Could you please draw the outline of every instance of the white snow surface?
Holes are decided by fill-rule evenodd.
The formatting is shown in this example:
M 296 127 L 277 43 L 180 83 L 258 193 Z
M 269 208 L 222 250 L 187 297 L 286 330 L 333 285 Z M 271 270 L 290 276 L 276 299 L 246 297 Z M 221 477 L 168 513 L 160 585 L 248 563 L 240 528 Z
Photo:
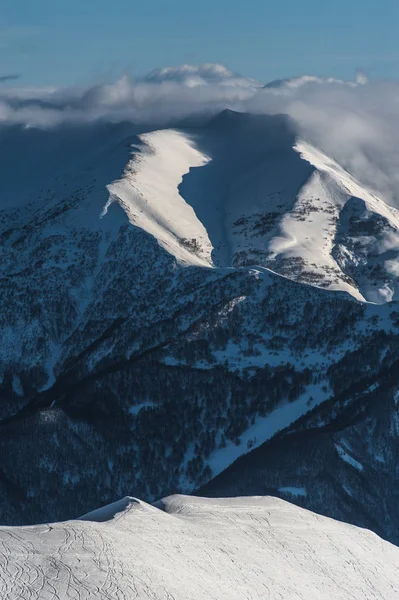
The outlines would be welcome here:
M 160 600 L 240 600 L 246 599 L 331 600 L 392 600 L 399 597 L 399 549 L 368 531 L 320 516 L 273 497 L 209 499 L 173 495 L 152 506 L 133 498 L 127 498 L 75 521 L 30 527 L 0 528 L 0 596 L 9 600 L 59 599 Z
M 102 215 L 114 201 L 119 201 L 131 222 L 154 236 L 161 246 L 185 266 L 221 267 L 260 265 L 281 272 L 281 265 L 290 265 L 290 278 L 301 277 L 295 265 L 301 265 L 307 281 L 330 289 L 348 292 L 358 300 L 383 303 L 396 299 L 397 287 L 399 240 L 399 212 L 360 183 L 334 160 L 307 142 L 282 138 L 280 150 L 268 140 L 268 128 L 263 136 L 245 138 L 245 117 L 236 113 L 226 117 L 232 121 L 243 119 L 244 132 L 229 145 L 227 134 L 216 125 L 193 133 L 176 129 L 157 130 L 139 135 L 140 143 L 132 146 L 133 152 L 121 178 L 107 185 L 110 197 Z M 354 239 L 344 218 L 354 210 L 358 210 L 363 227 Z M 367 279 L 377 264 L 387 275 L 379 281 Z M 376 216 L 385 224 L 375 225 L 377 233 L 366 235 L 367 223 L 374 224 Z M 228 123 L 225 131 L 231 131 Z
M 336 449 L 339 456 L 342 460 L 350 465 L 359 471 L 362 472 L 364 469 L 363 465 L 353 458 L 348 452 L 348 451 L 338 444 L 335 444 Z
M 131 222 L 154 236 L 162 247 L 175 256 L 182 263 L 187 265 L 212 266 L 211 252 L 212 246 L 205 228 L 196 215 L 193 209 L 179 194 L 178 187 L 184 174 L 192 168 L 205 165 L 209 159 L 196 149 L 189 137 L 176 130 L 170 129 L 156 131 L 139 136 L 143 143 L 127 166 L 123 177 L 109 185 L 110 201 L 117 198 L 126 211 Z M 195 239 L 195 250 L 190 250 L 189 243 Z M 106 206 L 104 215 L 108 211 Z

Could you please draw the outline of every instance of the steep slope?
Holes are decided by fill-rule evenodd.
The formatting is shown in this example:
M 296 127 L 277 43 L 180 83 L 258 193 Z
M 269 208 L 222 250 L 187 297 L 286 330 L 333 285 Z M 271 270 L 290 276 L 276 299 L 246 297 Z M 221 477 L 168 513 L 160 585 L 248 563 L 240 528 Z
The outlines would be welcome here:
M 302 157 L 317 169 L 319 178 L 327 192 L 327 205 L 321 206 L 322 198 L 317 199 L 320 203 L 319 211 L 331 214 L 334 237 L 328 247 L 330 258 L 351 281 L 355 281 L 359 290 L 368 301 L 380 303 L 397 299 L 397 284 L 399 249 L 399 211 L 389 206 L 380 198 L 363 187 L 348 173 L 334 161 L 306 143 L 300 141 L 295 147 Z M 317 239 L 323 230 L 324 239 L 328 240 L 329 231 L 328 222 L 319 222 L 314 216 L 311 225 L 307 223 L 308 240 L 311 234 L 313 252 L 317 247 Z M 307 201 L 301 196 L 298 200 L 298 205 Z
M 332 415 L 339 402 L 352 402 L 352 384 L 357 386 L 357 398 L 367 398 L 368 390 L 386 369 L 394 369 L 397 359 L 398 323 L 396 303 L 378 306 L 356 301 L 348 294 L 292 281 L 306 276 L 292 259 L 290 277 L 278 275 L 262 265 L 280 266 L 270 255 L 270 246 L 298 201 L 302 187 L 314 177 L 324 178 L 322 167 L 312 165 L 295 150 L 296 134 L 286 117 L 255 118 L 227 112 L 204 127 L 189 131 L 139 131 L 129 124 L 90 126 L 43 131 L 16 128 L 3 132 L 2 151 L 7 168 L 0 180 L 2 239 L 1 315 L 0 460 L 0 522 L 14 524 L 66 519 L 130 493 L 150 501 L 172 492 L 191 492 L 230 465 L 239 456 L 265 442 L 317 406 L 326 403 Z M 253 215 L 262 235 L 253 236 L 247 223 L 239 237 L 226 226 L 239 214 Z M 279 212 L 269 232 L 260 227 L 259 209 L 276 205 Z M 360 295 L 357 285 L 343 280 L 341 274 L 333 285 Z M 15 167 L 27 151 L 26 178 L 19 178 Z M 333 287 L 327 276 L 317 284 Z
M 209 159 L 195 148 L 189 137 L 175 130 L 163 130 L 140 135 L 141 143 L 129 164 L 122 178 L 108 186 L 111 201 L 119 201 L 126 211 L 131 222 L 154 236 L 163 247 L 185 265 L 212 266 L 211 252 L 212 248 L 207 232 L 190 206 L 179 195 L 178 188 L 183 175 L 193 168 L 205 165 Z
M 16 128 L 2 128 L 0 150 L 3 166 L 0 181 L 0 239 L 2 260 L 0 286 L 2 298 L 0 319 L 2 335 L 0 347 L 1 377 L 7 383 L 7 367 L 14 364 L 15 376 L 12 386 L 14 393 L 12 412 L 21 404 L 23 396 L 29 393 L 20 380 L 26 362 L 31 372 L 30 379 L 36 389 L 51 385 L 55 378 L 53 370 L 63 343 L 70 333 L 83 320 L 86 308 L 94 299 L 92 295 L 94 282 L 104 264 L 109 264 L 109 250 L 113 246 L 121 228 L 126 227 L 129 221 L 123 211 L 117 206 L 102 220 L 101 213 L 109 198 L 107 184 L 122 174 L 130 154 L 130 143 L 136 139 L 132 125 L 104 125 L 71 127 L 46 131 Z M 3 417 L 10 413 L 4 398 L 0 411 Z
M 197 134 L 197 145 L 211 159 L 204 167 L 192 170 L 184 177 L 180 190 L 182 195 L 194 208 L 207 230 L 214 249 L 213 256 L 215 264 L 231 266 L 263 265 L 294 279 L 332 289 L 347 291 L 358 299 L 381 303 L 394 299 L 396 294 L 399 239 L 399 212 L 371 193 L 333 160 L 307 143 L 297 139 L 294 125 L 286 117 L 251 116 L 226 111 L 214 119 L 203 132 Z
M 371 377 L 368 393 L 358 394 L 356 382 L 349 391 L 342 395 L 343 385 L 338 383 L 334 399 L 314 409 L 296 423 L 262 446 L 238 460 L 229 469 L 199 490 L 198 494 L 217 497 L 222 494 L 227 496 L 261 494 L 274 494 L 314 511 L 360 526 L 370 528 L 399 545 L 398 476 L 399 442 L 397 351 L 396 358 L 393 364 L 388 360 L 385 368 L 381 370 L 376 381 Z M 364 361 L 364 373 L 371 372 L 370 363 L 373 359 L 355 353 L 352 357 L 353 362 Z M 352 377 L 353 372 L 351 368 L 344 379 Z
M 380 539 L 373 533 L 321 517 L 274 498 L 220 499 L 212 501 L 181 496 L 172 496 L 161 501 L 154 507 L 133 498 L 128 498 L 87 515 L 80 520 L 26 528 L 0 528 L 0 560 L 3 565 L 0 581 L 0 593 L 11 600 L 23 597 L 33 600 L 46 597 L 78 597 L 82 600 L 90 598 L 131 598 L 160 600 L 227 599 L 278 597 L 289 599 L 374 599 L 388 600 L 396 598 L 399 593 L 399 549 Z
M 347 291 L 357 299 L 383 303 L 396 298 L 399 243 L 399 212 L 364 187 L 334 161 L 312 146 L 297 138 L 294 124 L 285 116 L 248 115 L 225 110 L 204 127 L 182 130 L 154 131 L 141 136 L 141 145 L 134 154 L 123 177 L 109 188 L 113 198 L 118 199 L 126 209 L 132 222 L 155 236 L 163 247 L 184 264 L 232 267 L 263 265 L 291 278 L 335 290 Z

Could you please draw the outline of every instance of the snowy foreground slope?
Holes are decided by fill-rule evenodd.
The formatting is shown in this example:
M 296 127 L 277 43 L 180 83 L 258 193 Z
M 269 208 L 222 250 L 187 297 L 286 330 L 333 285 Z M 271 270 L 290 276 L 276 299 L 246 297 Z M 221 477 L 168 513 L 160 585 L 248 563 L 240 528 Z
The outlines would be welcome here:
M 182 496 L 171 496 L 157 503 L 156 507 L 132 498 L 128 498 L 87 515 L 80 520 L 30 527 L 0 529 L 0 596 L 9 600 L 61 599 L 156 600 L 239 600 L 245 599 L 322 600 L 395 600 L 399 594 L 399 549 L 370 532 L 317 515 L 275 498 L 259 497 L 212 500 Z

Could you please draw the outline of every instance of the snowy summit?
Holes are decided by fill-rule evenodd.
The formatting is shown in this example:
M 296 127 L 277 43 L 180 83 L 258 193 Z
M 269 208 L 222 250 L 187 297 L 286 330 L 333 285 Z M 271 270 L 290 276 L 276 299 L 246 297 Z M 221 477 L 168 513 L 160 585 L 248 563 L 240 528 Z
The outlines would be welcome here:
M 277 598 L 288 600 L 370 600 L 395 600 L 399 593 L 399 549 L 380 539 L 373 533 L 319 516 L 275 498 L 205 499 L 171 495 L 152 506 L 130 497 L 84 516 L 80 520 L 26 528 L 0 528 L 2 571 L 0 582 L 0 595 L 8 600 L 55 598 L 103 599 L 171 600 L 231 600 Z

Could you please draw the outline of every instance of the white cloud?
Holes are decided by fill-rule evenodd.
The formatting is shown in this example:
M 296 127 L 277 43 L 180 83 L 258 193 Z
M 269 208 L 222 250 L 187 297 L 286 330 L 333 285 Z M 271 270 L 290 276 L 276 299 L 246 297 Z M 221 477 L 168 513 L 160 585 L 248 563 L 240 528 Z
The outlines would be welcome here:
M 253 113 L 287 113 L 296 121 L 300 134 L 334 157 L 364 183 L 377 190 L 395 205 L 399 207 L 399 84 L 394 82 L 369 82 L 361 72 L 352 83 L 328 78 L 304 77 L 281 81 L 265 87 L 257 81 L 234 74 L 222 65 L 207 64 L 197 67 L 186 65 L 161 69 L 136 82 L 125 76 L 111 84 L 100 84 L 95 86 L 58 89 L 0 89 L 0 123 L 45 127 L 50 127 L 67 122 L 91 122 L 96 120 L 121 121 L 126 120 L 160 126 L 181 120 L 193 114 L 210 116 L 226 108 Z
M 232 87 L 247 87 L 256 89 L 262 87 L 262 83 L 256 80 L 243 77 L 234 73 L 221 64 L 207 63 L 197 66 L 187 64 L 176 67 L 167 67 L 153 71 L 144 78 L 144 81 L 155 83 L 162 83 L 166 81 L 183 84 L 189 87 L 195 87 L 201 85 L 206 85 L 213 84 Z

